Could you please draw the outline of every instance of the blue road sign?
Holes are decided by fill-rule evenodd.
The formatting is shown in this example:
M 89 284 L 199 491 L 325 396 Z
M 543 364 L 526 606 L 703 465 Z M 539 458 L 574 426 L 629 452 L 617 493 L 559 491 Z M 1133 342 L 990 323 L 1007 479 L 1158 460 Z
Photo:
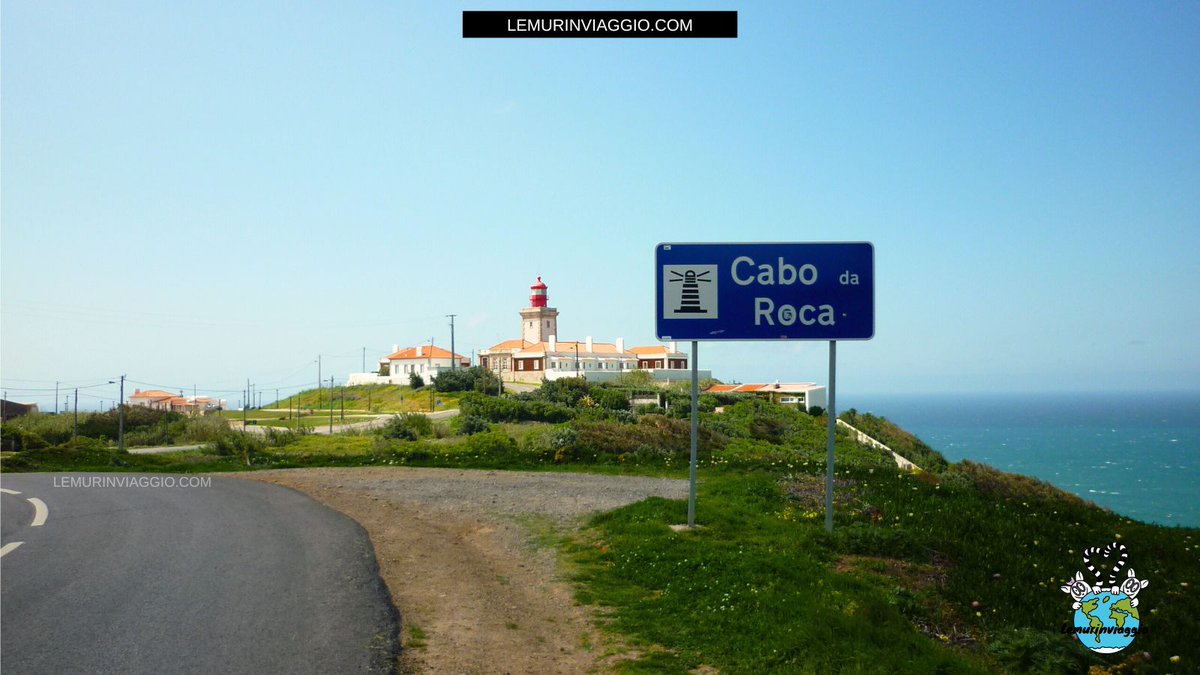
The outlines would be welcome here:
M 848 243 L 662 243 L 656 247 L 656 336 L 663 340 L 866 340 L 874 336 L 874 266 L 873 245 L 865 242 Z

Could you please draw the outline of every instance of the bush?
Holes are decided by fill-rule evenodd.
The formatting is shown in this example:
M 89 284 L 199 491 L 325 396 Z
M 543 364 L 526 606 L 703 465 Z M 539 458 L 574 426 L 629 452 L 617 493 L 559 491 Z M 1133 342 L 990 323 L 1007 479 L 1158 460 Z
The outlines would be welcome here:
M 460 416 L 458 426 L 459 432 L 463 435 L 471 435 L 481 433 L 485 433 L 491 430 L 491 427 L 487 420 L 481 417 L 470 415 Z
M 820 417 L 824 415 L 825 411 L 821 406 L 811 406 L 808 410 L 809 414 L 814 417 Z
M 413 390 L 418 389 L 425 386 L 424 379 L 417 373 L 414 372 L 409 374 L 409 385 Z
M 616 455 L 634 452 L 670 456 L 690 453 L 690 426 L 687 422 L 672 419 L 659 415 L 648 415 L 639 419 L 635 425 L 609 421 L 576 420 L 572 425 L 576 433 L 576 449 L 601 454 Z M 702 427 L 698 440 L 698 450 L 706 454 L 725 445 L 726 439 Z
M 19 428 L 14 428 L 11 424 L 5 426 L 0 436 L 0 450 L 8 452 L 44 448 L 50 446 L 39 434 Z
M 596 387 L 593 390 L 591 395 L 597 406 L 609 410 L 622 410 L 627 411 L 630 407 L 630 400 L 627 392 L 616 389 Z
M 537 421 L 557 423 L 569 420 L 574 416 L 573 411 L 563 406 L 541 400 L 522 400 L 511 397 L 493 397 L 475 392 L 469 392 L 460 399 L 460 410 L 463 415 L 477 416 L 493 422 L 508 422 Z
M 124 427 L 127 445 L 131 444 L 129 437 L 132 433 L 184 421 L 185 417 L 179 413 L 153 409 L 140 406 L 124 405 L 125 415 Z M 102 436 L 108 438 L 117 438 L 119 434 L 119 411 L 115 409 L 106 412 L 93 414 L 80 422 L 80 435 L 98 438 Z M 140 438 L 147 440 L 169 438 L 169 433 L 161 431 L 148 433 Z
M 1088 657 L 1071 641 L 1063 640 L 1060 634 L 1029 628 L 1019 628 L 1009 631 L 1005 631 L 993 636 L 987 647 L 987 651 L 1006 672 L 1015 672 L 1050 675 L 1085 672 L 1088 667 Z
M 385 438 L 400 440 L 416 440 L 433 434 L 433 423 L 427 416 L 417 413 L 404 413 L 393 417 L 378 431 L 379 435 Z
M 544 381 L 540 388 L 531 394 L 536 398 L 570 407 L 576 407 L 585 396 L 589 396 L 592 392 L 592 388 L 583 377 L 577 378 L 565 378 L 549 381 Z
M 202 416 L 202 417 L 187 418 L 182 435 L 174 440 L 196 443 L 203 443 L 215 440 L 229 431 L 229 425 L 224 419 L 218 416 Z
M 476 391 L 483 393 L 498 393 L 499 381 L 494 374 L 483 368 L 477 367 L 458 369 L 451 371 L 445 371 L 433 378 L 432 383 L 436 391 L 441 392 Z
M 516 441 L 501 431 L 489 431 L 472 435 L 467 439 L 466 446 L 469 452 L 485 455 L 500 455 L 517 453 L 518 447 Z
M 267 447 L 264 440 L 248 433 L 236 432 L 231 431 L 213 441 L 206 450 L 220 456 L 243 456 L 249 463 L 249 457 L 257 454 Z

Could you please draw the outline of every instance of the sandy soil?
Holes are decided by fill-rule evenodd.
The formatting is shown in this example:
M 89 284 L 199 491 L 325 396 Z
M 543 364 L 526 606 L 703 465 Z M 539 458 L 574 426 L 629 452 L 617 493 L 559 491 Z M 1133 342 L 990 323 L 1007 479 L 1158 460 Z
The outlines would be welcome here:
M 572 474 L 374 467 L 309 469 L 256 472 L 242 476 L 296 488 L 361 523 L 373 541 L 382 576 L 401 615 L 404 650 L 399 666 L 406 673 L 583 673 L 608 671 L 622 649 L 596 631 L 593 610 L 576 605 L 554 549 L 538 541 L 577 528 L 588 514 L 608 510 L 652 496 L 687 498 L 687 481 L 666 479 Z

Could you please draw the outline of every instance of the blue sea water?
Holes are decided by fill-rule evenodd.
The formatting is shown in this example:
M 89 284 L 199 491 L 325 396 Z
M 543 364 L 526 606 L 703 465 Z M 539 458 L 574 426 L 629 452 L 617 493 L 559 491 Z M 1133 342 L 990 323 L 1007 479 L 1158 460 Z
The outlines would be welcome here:
M 951 461 L 968 459 L 1007 471 L 1036 477 L 1134 519 L 1168 525 L 1200 527 L 1200 392 L 1147 393 L 908 395 L 848 395 L 838 401 L 840 411 L 851 407 L 885 417 L 916 435 Z

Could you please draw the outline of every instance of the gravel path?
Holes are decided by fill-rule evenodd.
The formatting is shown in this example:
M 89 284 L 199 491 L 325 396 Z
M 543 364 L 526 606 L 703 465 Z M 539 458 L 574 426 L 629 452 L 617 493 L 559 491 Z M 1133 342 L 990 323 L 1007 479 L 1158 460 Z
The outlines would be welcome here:
M 596 630 L 592 610 L 577 605 L 555 550 L 537 542 L 547 534 L 569 534 L 590 514 L 623 506 L 652 496 L 686 500 L 688 488 L 686 480 L 585 474 L 387 467 L 306 469 L 254 472 L 241 476 L 293 487 L 361 522 L 373 542 L 382 575 L 401 617 L 406 648 L 401 667 L 407 672 L 454 673 L 522 673 L 595 672 L 609 670 L 614 664 L 613 646 Z

